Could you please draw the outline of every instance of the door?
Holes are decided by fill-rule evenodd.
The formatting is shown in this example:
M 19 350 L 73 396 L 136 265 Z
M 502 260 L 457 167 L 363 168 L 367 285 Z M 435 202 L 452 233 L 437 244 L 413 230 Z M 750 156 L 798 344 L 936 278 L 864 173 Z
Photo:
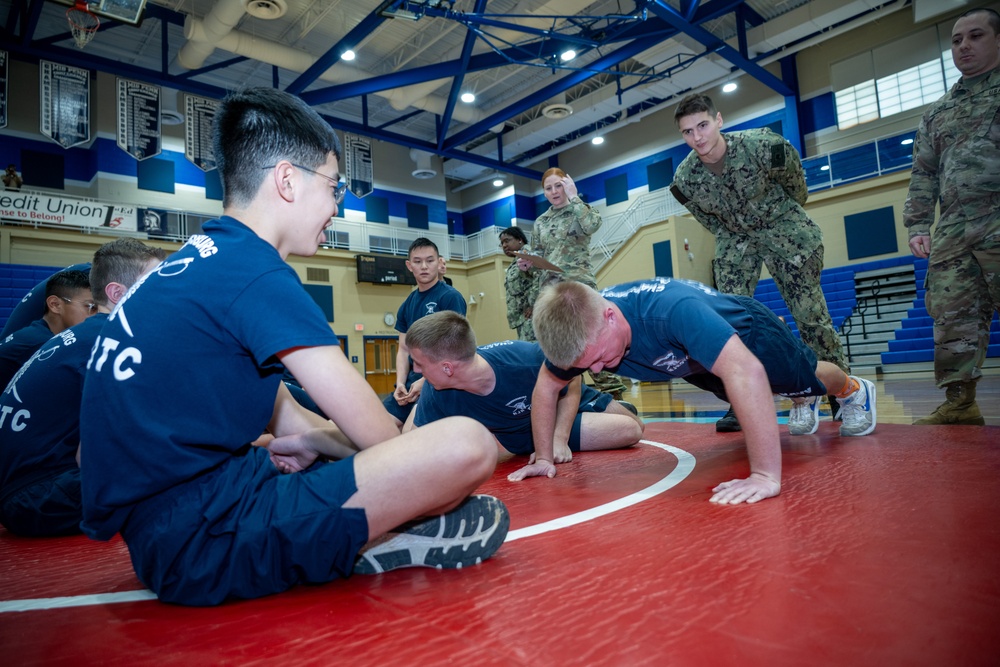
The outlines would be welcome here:
M 398 338 L 385 338 L 365 337 L 364 341 L 365 355 L 365 377 L 376 393 L 382 396 L 393 393 L 396 377 L 396 356 L 398 349 Z

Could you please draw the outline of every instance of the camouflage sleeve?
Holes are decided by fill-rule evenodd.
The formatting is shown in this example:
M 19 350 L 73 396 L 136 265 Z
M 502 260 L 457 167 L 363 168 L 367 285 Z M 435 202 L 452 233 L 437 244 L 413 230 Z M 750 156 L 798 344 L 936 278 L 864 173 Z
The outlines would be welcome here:
M 779 184 L 786 193 L 800 205 L 804 205 L 808 196 L 808 190 L 804 171 L 798 151 L 786 139 L 775 133 L 769 131 L 768 136 L 769 140 L 766 144 L 767 150 L 766 158 L 769 168 L 769 172 L 773 180 Z
M 727 229 L 720 219 L 714 214 L 707 212 L 694 201 L 688 200 L 684 205 L 696 220 L 709 231 L 714 235 L 718 235 L 721 233 L 728 233 Z
M 926 118 L 923 118 L 919 126 L 914 141 L 913 163 L 907 198 L 903 210 L 903 224 L 908 230 L 909 237 L 928 235 L 935 218 L 935 210 L 939 197 L 939 181 L 938 174 L 940 157 L 936 153 Z
M 584 235 L 589 236 L 593 235 L 601 226 L 603 221 L 599 212 L 585 203 L 579 196 L 572 198 L 568 206 L 574 218 L 574 225 L 578 226 Z

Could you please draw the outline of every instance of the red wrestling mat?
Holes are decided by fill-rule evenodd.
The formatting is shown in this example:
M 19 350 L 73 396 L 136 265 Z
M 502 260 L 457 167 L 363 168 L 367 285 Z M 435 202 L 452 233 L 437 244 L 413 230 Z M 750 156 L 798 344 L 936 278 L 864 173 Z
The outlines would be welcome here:
M 679 449 L 642 445 L 632 450 L 581 454 L 554 479 L 509 484 L 504 478 L 525 460 L 505 460 L 482 491 L 502 497 L 512 512 L 512 535 L 493 560 L 465 571 L 401 570 L 208 609 L 174 607 L 151 600 L 114 602 L 139 588 L 120 539 L 104 545 L 79 538 L 26 541 L 0 531 L 0 644 L 7 664 L 110 664 L 567 665 L 778 665 L 993 664 L 1000 651 L 1000 577 L 996 576 L 1000 534 L 996 480 L 1000 472 L 1000 428 L 880 425 L 874 435 L 856 439 L 838 438 L 835 423 L 824 422 L 815 436 L 784 437 L 784 494 L 754 506 L 719 507 L 707 502 L 712 485 L 748 472 L 741 434 L 715 434 L 713 424 L 657 423 L 649 426 L 644 437 Z

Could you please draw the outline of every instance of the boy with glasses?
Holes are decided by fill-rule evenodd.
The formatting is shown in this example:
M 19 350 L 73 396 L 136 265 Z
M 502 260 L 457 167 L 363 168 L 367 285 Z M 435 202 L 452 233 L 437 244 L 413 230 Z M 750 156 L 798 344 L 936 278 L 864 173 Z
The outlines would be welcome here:
M 0 386 L 5 387 L 18 370 L 37 350 L 53 336 L 81 322 L 94 313 L 95 309 L 90 290 L 89 278 L 86 272 L 73 270 L 64 270 L 52 275 L 46 283 L 45 298 L 45 312 L 43 316 L 29 325 L 8 335 L 0 344 Z
M 164 251 L 149 247 L 134 239 L 123 238 L 104 245 L 96 251 L 90 272 L 92 299 L 87 299 L 96 314 L 52 337 L 21 367 L 0 397 L 0 521 L 11 533 L 31 537 L 55 536 L 80 532 L 81 511 L 79 457 L 79 433 L 80 405 L 87 362 L 99 333 L 110 312 L 132 284 L 164 258 Z

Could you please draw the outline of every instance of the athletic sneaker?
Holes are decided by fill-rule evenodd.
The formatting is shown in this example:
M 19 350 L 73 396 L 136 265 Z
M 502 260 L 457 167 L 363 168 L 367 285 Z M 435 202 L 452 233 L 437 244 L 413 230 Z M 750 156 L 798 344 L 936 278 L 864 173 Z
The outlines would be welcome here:
M 635 405 L 627 401 L 619 400 L 618 403 L 623 407 L 633 414 L 633 415 L 638 416 L 638 412 Z
M 456 508 L 445 514 L 407 523 L 375 540 L 359 554 L 353 572 L 357 574 L 375 574 L 405 567 L 459 568 L 478 564 L 492 555 L 504 541 L 509 528 L 509 514 L 504 504 L 497 498 L 485 495 L 472 495 Z
M 806 435 L 815 433 L 818 430 L 820 402 L 820 397 L 807 397 L 805 401 L 800 403 L 793 401 L 789 416 L 788 426 L 790 435 Z
M 741 427 L 732 407 L 730 407 L 726 414 L 716 422 L 715 427 L 717 432 L 737 432 L 741 431 Z
M 859 389 L 846 398 L 841 400 L 842 425 L 840 427 L 840 436 L 862 436 L 870 434 L 876 427 L 876 392 L 875 385 L 871 382 L 862 378 L 850 376 L 860 384 Z

